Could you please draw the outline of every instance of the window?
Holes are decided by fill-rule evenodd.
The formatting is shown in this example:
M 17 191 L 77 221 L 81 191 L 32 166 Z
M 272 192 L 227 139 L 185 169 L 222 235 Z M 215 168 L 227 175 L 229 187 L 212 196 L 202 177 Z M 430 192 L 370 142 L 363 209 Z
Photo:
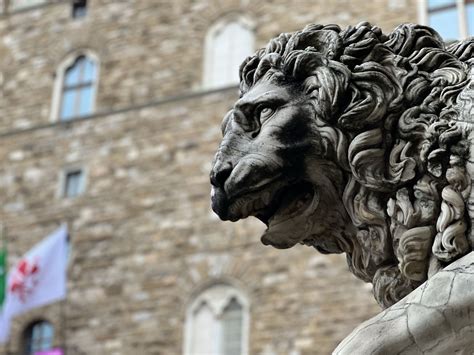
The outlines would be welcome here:
M 248 353 L 248 324 L 249 320 L 248 309 L 248 304 L 245 297 L 234 288 L 228 285 L 217 285 L 207 289 L 196 298 L 188 310 L 186 324 L 185 355 L 211 354 L 216 355 L 239 355 Z
M 94 106 L 95 94 L 95 87 L 94 83 L 96 76 L 96 66 L 94 61 L 85 56 L 79 56 L 71 66 L 67 68 L 64 75 L 60 111 L 60 119 L 64 121 L 70 120 L 75 118 L 92 114 Z
M 242 346 L 241 342 L 242 336 L 242 307 L 236 298 L 232 298 L 225 308 L 223 312 L 221 318 L 222 326 L 222 354 L 236 355 L 240 355 Z
M 98 57 L 88 50 L 82 50 L 81 52 L 70 55 L 58 66 L 56 73 L 56 78 L 52 98 L 51 117 L 51 121 L 61 120 L 62 121 L 68 121 L 93 114 L 95 109 L 95 100 L 98 84 L 99 73 Z
M 9 3 L 9 5 L 12 10 L 24 9 L 25 8 L 36 6 L 43 4 L 47 2 L 47 0 L 12 0 L 8 3 L 7 1 L 7 7 Z
M 449 41 L 474 35 L 474 0 L 425 0 L 421 14 L 423 19 L 419 22 L 426 23 L 438 31 L 445 41 Z M 426 19 L 424 18 L 424 12 L 428 15 Z
M 45 321 L 38 321 L 33 323 L 27 327 L 24 333 L 24 355 L 32 355 L 38 352 L 42 351 L 51 350 L 53 345 L 54 332 L 54 328 L 49 322 Z
M 87 1 L 85 0 L 74 0 L 72 6 L 72 17 L 75 18 L 81 18 L 86 16 L 87 12 Z
M 204 86 L 213 88 L 236 84 L 239 82 L 239 67 L 242 62 L 247 56 L 251 55 L 254 49 L 254 35 L 250 24 L 243 19 L 232 19 L 234 20 L 221 22 L 212 27 L 209 31 L 206 40 L 205 62 L 204 75 Z
M 62 192 L 63 197 L 70 198 L 78 196 L 83 193 L 85 186 L 85 180 L 83 171 L 80 169 L 66 171 L 64 179 L 63 194 Z
M 467 35 L 466 37 L 474 36 L 474 1 L 466 1 L 465 7 L 467 26 L 466 31 L 467 29 Z

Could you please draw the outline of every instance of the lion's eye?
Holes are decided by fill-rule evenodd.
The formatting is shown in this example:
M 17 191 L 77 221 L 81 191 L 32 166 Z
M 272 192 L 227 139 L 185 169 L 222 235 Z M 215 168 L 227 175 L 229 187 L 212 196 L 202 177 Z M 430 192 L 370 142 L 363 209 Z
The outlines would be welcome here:
M 261 123 L 262 123 L 267 119 L 273 115 L 274 111 L 275 110 L 270 107 L 263 107 L 263 108 L 259 110 L 259 116 L 258 114 Z

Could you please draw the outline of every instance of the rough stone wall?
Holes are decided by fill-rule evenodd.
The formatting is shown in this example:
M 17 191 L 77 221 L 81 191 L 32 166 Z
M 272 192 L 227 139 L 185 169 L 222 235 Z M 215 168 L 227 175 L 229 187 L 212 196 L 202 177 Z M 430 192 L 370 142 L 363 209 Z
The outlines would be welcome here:
M 199 90 L 201 86 L 203 62 L 203 45 L 207 29 L 224 14 L 236 12 L 247 16 L 255 22 L 256 43 L 258 47 L 265 45 L 268 39 L 282 32 L 296 30 L 311 22 L 336 23 L 345 26 L 365 19 L 377 24 L 385 30 L 389 30 L 401 22 L 416 21 L 415 0 L 406 1 L 404 6 L 396 6 L 390 11 L 389 0 L 363 1 L 335 0 L 331 1 L 299 1 L 292 3 L 287 0 L 261 1 L 215 0 L 114 1 L 94 0 L 89 2 L 87 16 L 80 19 L 71 19 L 71 7 L 68 0 L 17 12 L 1 17 L 0 28 L 3 45 L 0 49 L 2 68 L 5 77 L 4 94 L 5 98 L 0 125 L 0 132 L 50 123 L 52 90 L 57 66 L 69 53 L 82 48 L 87 48 L 97 53 L 100 60 L 100 74 L 97 111 L 104 112 L 147 102 L 162 97 L 180 95 L 184 92 Z
M 68 354 L 178 354 L 182 352 L 184 321 L 187 304 L 200 288 L 220 280 L 228 280 L 241 286 L 250 298 L 250 354 L 326 354 L 358 324 L 379 311 L 367 287 L 350 273 L 342 256 L 325 256 L 303 245 L 284 251 L 262 246 L 258 239 L 263 227 L 257 220 L 247 220 L 236 224 L 220 222 L 210 209 L 208 173 L 212 156 L 220 137 L 220 120 L 238 96 L 235 88 L 205 93 L 200 91 L 203 43 L 206 28 L 222 14 L 238 10 L 255 19 L 258 47 L 279 32 L 295 30 L 310 22 L 336 22 L 342 25 L 369 20 L 388 30 L 402 21 L 415 21 L 415 1 L 405 1 L 405 7 L 389 8 L 390 1 L 268 1 L 107 1 L 91 0 L 86 19 L 70 20 L 70 4 L 63 2 L 0 16 L 0 54 L 4 83 L 0 109 L 0 219 L 8 228 L 10 264 L 63 221 L 69 222 L 72 245 L 69 273 L 69 293 L 67 302 L 38 309 L 16 319 L 9 348 L 14 354 L 19 348 L 22 330 L 31 320 L 44 317 L 56 325 L 56 345 L 67 344 Z M 63 124 L 51 124 L 49 119 L 55 68 L 67 54 L 79 48 L 90 48 L 98 54 L 101 64 L 96 116 Z M 78 198 L 62 199 L 58 195 L 61 170 L 71 166 L 83 167 L 87 173 L 86 193 Z

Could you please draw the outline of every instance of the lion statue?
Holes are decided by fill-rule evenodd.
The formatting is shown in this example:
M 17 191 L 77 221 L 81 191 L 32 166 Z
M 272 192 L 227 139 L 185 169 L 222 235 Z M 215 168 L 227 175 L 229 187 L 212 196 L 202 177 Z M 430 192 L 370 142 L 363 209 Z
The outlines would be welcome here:
M 384 308 L 392 306 L 449 265 L 472 251 L 474 242 L 470 235 L 471 222 L 467 203 L 472 188 L 468 162 L 471 158 L 468 120 L 474 121 L 474 110 L 465 107 L 473 101 L 471 70 L 474 47 L 474 39 L 457 42 L 447 47 L 439 35 L 429 27 L 411 24 L 402 25 L 386 36 L 379 28 L 365 22 L 343 30 L 337 25 L 309 25 L 301 31 L 281 34 L 244 61 L 240 68 L 240 98 L 226 115 L 222 124 L 223 139 L 216 154 L 210 176 L 212 208 L 222 220 L 236 221 L 253 215 L 268 225 L 261 242 L 280 248 L 288 248 L 298 243 L 312 246 L 322 253 L 345 253 L 350 270 L 360 279 L 372 283 L 375 299 Z

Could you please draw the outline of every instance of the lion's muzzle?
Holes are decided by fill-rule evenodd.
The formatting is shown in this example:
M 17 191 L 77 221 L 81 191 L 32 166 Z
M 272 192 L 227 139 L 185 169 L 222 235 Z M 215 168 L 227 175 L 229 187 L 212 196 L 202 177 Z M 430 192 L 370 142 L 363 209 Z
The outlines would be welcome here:
M 222 161 L 218 156 L 216 159 L 212 169 L 210 173 L 210 181 L 212 186 L 211 195 L 211 205 L 214 212 L 223 220 L 229 220 L 228 212 L 228 208 L 229 202 L 226 194 L 224 188 L 225 183 L 231 173 L 233 168 L 231 163 Z

